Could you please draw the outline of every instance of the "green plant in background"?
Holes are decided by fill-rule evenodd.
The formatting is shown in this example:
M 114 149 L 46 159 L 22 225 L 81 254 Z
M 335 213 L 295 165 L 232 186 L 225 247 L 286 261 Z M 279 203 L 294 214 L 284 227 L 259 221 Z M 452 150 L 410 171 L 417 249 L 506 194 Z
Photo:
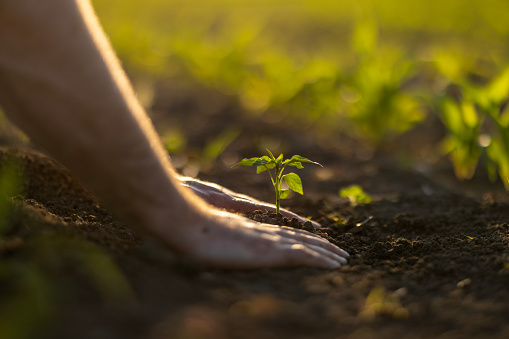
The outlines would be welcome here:
M 340 189 L 339 194 L 341 197 L 348 198 L 352 206 L 355 206 L 359 204 L 367 204 L 371 202 L 372 200 L 371 196 L 365 192 L 364 191 L 361 186 L 357 185 L 353 185 Z
M 212 167 L 214 162 L 236 138 L 240 135 L 241 131 L 239 128 L 231 127 L 227 128 L 209 141 L 204 148 L 200 157 L 201 167 L 204 167 L 206 169 Z
M 497 171 L 504 185 L 509 189 L 509 185 L 506 179 L 509 175 L 509 112 L 507 109 L 507 105 L 509 98 L 509 67 L 507 67 L 485 87 L 465 86 L 465 97 L 470 98 L 475 104 L 478 111 L 487 121 L 486 131 L 479 135 L 480 146 L 485 147 L 487 155 L 487 167 L 491 179 L 495 180 Z M 489 123 L 495 128 L 490 128 Z
M 499 100 L 504 96 L 503 81 L 495 81 L 487 87 L 472 86 L 465 78 L 490 79 L 494 69 L 499 69 L 509 61 L 503 46 L 509 35 L 509 2 L 502 0 L 492 0 L 489 7 L 483 0 L 474 0 L 467 6 L 460 0 L 423 2 L 417 4 L 391 0 L 381 2 L 350 0 L 327 1 L 296 0 L 290 6 L 284 1 L 198 0 L 199 5 L 159 0 L 92 0 L 104 27 L 135 83 L 137 78 L 170 79 L 176 84 L 185 83 L 185 90 L 192 92 L 194 86 L 201 86 L 236 99 L 248 114 L 270 115 L 270 121 L 298 122 L 303 129 L 314 130 L 318 135 L 345 133 L 376 149 L 423 121 L 428 110 L 423 108 L 422 98 L 443 98 L 443 83 L 452 82 L 461 85 L 464 96 L 460 101 L 444 97 L 436 107 L 448 133 L 444 141 L 459 178 L 471 178 L 480 159 L 487 163 L 491 179 L 509 174 L 509 143 L 506 130 L 509 125 L 505 105 Z M 203 151 L 212 160 L 217 152 L 213 148 Z
M 460 178 L 467 179 L 471 178 L 475 172 L 479 160 L 484 156 L 490 179 L 495 180 L 498 174 L 505 186 L 509 189 L 509 185 L 506 179 L 509 175 L 509 112 L 506 107 L 509 99 L 509 67 L 507 67 L 486 86 L 473 85 L 465 81 L 455 87 L 460 93 L 457 98 L 443 97 L 440 103 L 440 115 L 449 132 L 444 141 L 445 150 L 449 153 L 455 168 L 456 175 Z
M 310 160 L 299 155 L 295 155 L 288 159 L 284 160 L 281 153 L 276 159 L 271 152 L 267 149 L 269 156 L 256 157 L 250 158 L 245 158 L 240 162 L 232 166 L 233 167 L 241 165 L 255 167 L 257 168 L 257 174 L 268 171 L 275 191 L 276 199 L 276 212 L 279 213 L 280 207 L 280 200 L 287 198 L 291 190 L 303 195 L 303 190 L 301 178 L 293 172 L 283 175 L 284 169 L 288 166 L 296 167 L 301 170 L 303 167 L 302 163 L 310 163 L 322 166 L 321 164 Z M 282 189 L 282 185 L 283 181 L 287 183 L 288 189 Z M 270 172 L 273 168 L 274 173 Z
M 351 72 L 344 80 L 340 91 L 343 109 L 347 118 L 347 122 L 353 126 L 354 137 L 365 140 L 378 147 L 385 141 L 408 130 L 423 119 L 425 115 L 419 102 L 417 94 L 410 92 L 404 88 L 405 83 L 415 76 L 415 61 L 405 56 L 402 50 L 388 46 L 379 46 L 378 39 L 378 27 L 374 19 L 360 19 L 353 32 L 351 45 L 356 53 L 357 61 Z
M 467 100 L 460 102 L 448 97 L 441 99 L 440 108 L 440 116 L 442 121 L 448 132 L 443 141 L 444 150 L 450 155 L 455 171 L 456 176 L 461 179 L 470 179 L 474 174 L 481 152 L 481 147 L 479 144 L 479 133 L 484 119 L 478 115 L 474 105 L 471 101 Z
M 378 27 L 374 19 L 358 18 L 358 14 L 340 16 L 349 25 L 356 24 L 352 35 L 345 25 L 338 25 L 321 6 L 336 7 L 329 3 L 320 2 L 320 6 L 304 0 L 295 4 L 301 10 L 284 20 L 273 20 L 285 11 L 285 3 L 276 1 L 267 9 L 259 10 L 259 4 L 252 8 L 253 4 L 236 1 L 217 1 L 215 6 L 206 6 L 198 12 L 183 4 L 166 4 L 159 0 L 144 2 L 133 1 L 128 4 L 122 3 L 120 11 L 111 11 L 112 4 L 97 0 L 95 4 L 113 43 L 128 67 L 143 68 L 156 76 L 178 75 L 193 79 L 196 83 L 237 98 L 238 102 L 249 112 L 297 117 L 301 125 L 320 125 L 322 129 L 329 128 L 336 133 L 340 130 L 370 143 L 375 146 L 385 139 L 408 130 L 423 117 L 419 106 L 412 96 L 402 90 L 401 84 L 412 76 L 412 63 L 401 57 L 405 49 L 379 47 Z M 325 25 L 342 38 L 333 42 L 321 39 L 314 41 L 317 23 Z M 350 13 L 355 13 L 359 4 L 343 0 L 339 8 L 350 8 Z M 306 33 L 305 43 L 295 43 L 301 41 L 300 30 Z M 246 17 L 245 12 L 246 6 L 255 12 Z M 280 25 L 289 27 L 282 36 Z M 137 20 L 126 20 L 133 15 Z M 178 18 L 171 18 L 178 12 Z M 298 35 L 288 37 L 287 33 Z

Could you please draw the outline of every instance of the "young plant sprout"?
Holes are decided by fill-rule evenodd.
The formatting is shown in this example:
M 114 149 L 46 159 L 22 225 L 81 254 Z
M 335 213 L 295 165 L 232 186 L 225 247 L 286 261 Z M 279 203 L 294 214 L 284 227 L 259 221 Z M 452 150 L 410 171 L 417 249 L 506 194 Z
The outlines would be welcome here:
M 339 194 L 341 197 L 348 198 L 352 206 L 355 206 L 359 204 L 367 204 L 371 203 L 372 199 L 370 195 L 365 192 L 364 191 L 361 186 L 357 185 L 351 185 L 351 186 L 340 189 Z
M 268 172 L 275 190 L 276 198 L 276 213 L 279 213 L 280 207 L 280 200 L 287 198 L 290 192 L 290 189 L 302 195 L 303 195 L 303 190 L 301 178 L 295 173 L 282 174 L 286 166 L 293 166 L 302 169 L 303 167 L 302 163 L 311 163 L 323 167 L 322 165 L 299 155 L 294 155 L 289 159 L 283 160 L 283 154 L 280 154 L 276 159 L 270 151 L 271 150 L 266 149 L 269 155 L 270 156 L 254 157 L 249 159 L 245 158 L 240 162 L 232 166 L 232 168 L 241 165 L 255 167 L 257 168 L 257 174 L 266 171 Z M 283 180 L 287 183 L 288 189 L 282 189 L 281 187 Z M 274 173 L 270 172 L 273 168 Z

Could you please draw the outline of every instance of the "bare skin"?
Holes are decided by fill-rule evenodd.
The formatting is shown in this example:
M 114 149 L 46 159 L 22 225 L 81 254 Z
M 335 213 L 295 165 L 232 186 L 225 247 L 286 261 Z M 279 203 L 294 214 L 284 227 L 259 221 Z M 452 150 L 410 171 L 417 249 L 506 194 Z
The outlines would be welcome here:
M 214 183 L 205 182 L 187 177 L 178 177 L 182 185 L 189 188 L 197 195 L 208 203 L 216 207 L 233 212 L 253 212 L 257 210 L 276 212 L 276 206 L 274 205 L 259 201 L 249 196 L 234 192 Z M 280 209 L 280 213 L 289 219 L 296 218 L 301 222 L 305 222 L 310 221 L 315 228 L 320 228 L 321 226 L 318 222 L 304 218 L 290 211 L 284 209 Z
M 209 266 L 227 268 L 250 268 L 296 266 L 308 266 L 334 269 L 346 263 L 347 253 L 323 239 L 308 232 L 255 223 L 239 216 L 214 208 L 196 195 L 193 190 L 211 203 L 224 207 L 233 204 L 245 209 L 261 203 L 242 198 L 231 191 L 207 200 L 218 187 L 207 184 L 182 184 L 172 166 L 149 119 L 139 103 L 96 18 L 88 0 L 0 0 L 0 104 L 10 119 L 14 122 L 35 142 L 42 146 L 89 185 L 112 212 L 132 227 L 156 237 L 181 256 Z

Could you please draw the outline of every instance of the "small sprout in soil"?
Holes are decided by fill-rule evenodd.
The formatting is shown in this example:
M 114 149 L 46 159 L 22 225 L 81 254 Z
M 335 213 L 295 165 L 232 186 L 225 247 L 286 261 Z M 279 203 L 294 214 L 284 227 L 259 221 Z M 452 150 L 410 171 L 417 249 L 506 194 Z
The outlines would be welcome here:
M 303 190 L 301 178 L 295 173 L 282 174 L 286 166 L 293 166 L 302 169 L 303 167 L 302 163 L 312 163 L 323 167 L 322 165 L 299 155 L 294 155 L 289 159 L 283 160 L 283 154 L 280 154 L 277 158 L 267 149 L 269 156 L 256 157 L 250 158 L 245 158 L 240 162 L 232 166 L 233 167 L 241 165 L 255 167 L 257 168 L 257 174 L 266 171 L 268 172 L 275 190 L 276 198 L 276 213 L 279 213 L 280 207 L 280 200 L 287 198 L 291 190 L 303 195 Z M 282 189 L 281 187 L 283 180 L 287 183 L 288 189 Z M 274 169 L 274 174 L 270 171 Z
M 333 218 L 332 216 L 332 219 L 335 223 L 337 226 L 344 226 L 345 224 L 345 220 L 340 218 L 336 216 L 334 216 Z
M 339 195 L 342 197 L 347 198 L 349 199 L 352 206 L 355 206 L 359 204 L 367 204 L 371 202 L 372 200 L 371 196 L 365 192 L 363 190 L 359 185 L 351 185 L 351 186 L 344 188 L 343 188 L 339 191 Z

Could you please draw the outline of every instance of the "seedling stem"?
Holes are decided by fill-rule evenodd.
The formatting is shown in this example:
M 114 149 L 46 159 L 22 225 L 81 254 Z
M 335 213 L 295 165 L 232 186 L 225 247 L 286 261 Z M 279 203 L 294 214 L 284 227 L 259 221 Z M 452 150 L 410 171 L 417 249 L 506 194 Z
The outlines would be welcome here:
M 279 213 L 280 209 L 280 201 L 287 198 L 291 190 L 303 195 L 302 181 L 298 175 L 294 173 L 282 174 L 287 166 L 293 166 L 299 169 L 303 168 L 302 163 L 312 163 L 321 166 L 323 165 L 298 155 L 294 155 L 289 159 L 283 160 L 283 154 L 281 154 L 276 158 L 268 148 L 267 150 L 269 156 L 246 158 L 240 162 L 232 166 L 233 167 L 240 165 L 255 167 L 257 168 L 257 174 L 266 171 L 269 173 L 275 191 L 276 199 L 276 212 Z M 282 189 L 281 187 L 284 180 L 288 186 L 288 189 Z M 270 171 L 274 169 L 274 173 Z

